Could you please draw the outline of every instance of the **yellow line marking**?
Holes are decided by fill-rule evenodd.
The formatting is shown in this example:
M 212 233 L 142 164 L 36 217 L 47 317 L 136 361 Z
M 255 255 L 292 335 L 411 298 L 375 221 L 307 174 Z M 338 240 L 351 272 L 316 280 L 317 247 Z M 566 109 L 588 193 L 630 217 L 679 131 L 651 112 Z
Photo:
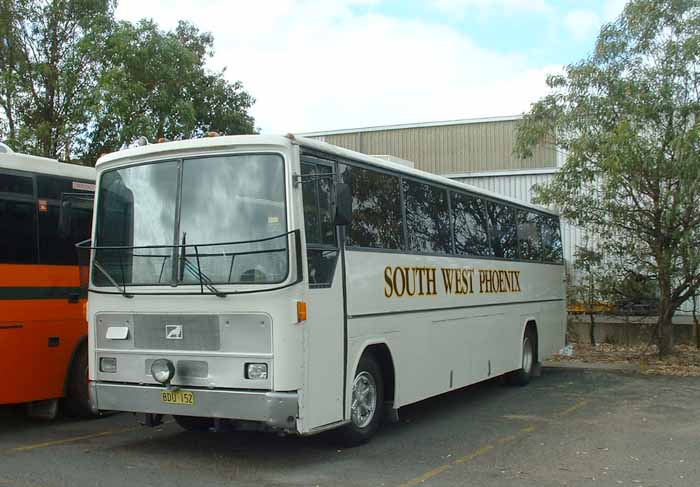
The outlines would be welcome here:
M 573 413 L 583 407 L 587 404 L 588 404 L 588 400 L 582 400 L 570 407 L 562 411 L 557 414 L 558 417 L 563 417 Z
M 400 487 L 414 487 L 441 474 L 454 466 L 463 464 L 475 459 L 488 453 L 497 447 L 492 444 L 486 444 L 478 449 L 449 463 L 443 464 L 428 471 L 423 474 L 400 485 Z M 500 445 L 510 443 L 521 437 L 533 432 L 538 428 L 531 424 L 522 428 L 514 435 L 497 438 L 493 443 Z M 590 401 L 586 400 L 580 400 L 579 402 L 559 412 L 554 414 L 554 417 L 565 417 L 584 407 Z
M 55 440 L 12 448 L 8 451 L 15 452 L 22 452 L 70 443 L 91 439 L 108 436 L 141 429 L 140 425 L 139 427 L 132 427 L 100 432 L 91 434 Z
M 495 448 L 492 444 L 487 444 L 473 452 L 458 459 L 453 462 L 456 465 L 465 463 L 485 454 L 494 449 Z

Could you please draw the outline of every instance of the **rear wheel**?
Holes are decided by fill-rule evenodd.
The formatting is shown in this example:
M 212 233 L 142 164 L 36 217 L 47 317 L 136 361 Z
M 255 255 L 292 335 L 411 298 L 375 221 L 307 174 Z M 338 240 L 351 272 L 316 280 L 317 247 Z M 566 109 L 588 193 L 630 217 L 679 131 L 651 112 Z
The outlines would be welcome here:
M 179 426 L 188 431 L 197 432 L 206 432 L 213 428 L 214 424 L 213 419 L 209 418 L 200 417 L 184 416 L 179 416 L 175 415 L 173 417 L 175 421 Z
M 381 422 L 384 397 L 384 386 L 380 368 L 375 359 L 370 355 L 364 355 L 360 361 L 353 383 L 351 407 L 351 422 L 339 430 L 340 439 L 345 446 L 355 446 L 367 442 L 377 431 Z
M 534 334 L 529 329 L 525 334 L 522 345 L 522 351 L 521 368 L 508 374 L 507 380 L 511 385 L 524 386 L 528 384 L 531 380 L 536 359 L 535 344 Z
M 70 368 L 66 390 L 66 396 L 64 402 L 64 409 L 66 414 L 74 417 L 87 418 L 95 416 L 90 406 L 88 386 L 89 382 L 88 367 L 88 348 L 86 342 L 78 348 Z

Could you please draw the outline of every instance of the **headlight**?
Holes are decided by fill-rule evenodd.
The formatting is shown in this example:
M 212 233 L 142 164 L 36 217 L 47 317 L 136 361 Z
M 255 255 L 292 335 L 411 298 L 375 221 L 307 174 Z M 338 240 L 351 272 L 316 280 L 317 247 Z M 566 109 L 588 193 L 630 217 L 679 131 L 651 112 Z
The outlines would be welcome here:
M 171 381 L 175 374 L 175 368 L 173 364 L 170 360 L 164 359 L 158 359 L 154 360 L 151 366 L 151 373 L 154 379 L 158 382 L 163 384 L 167 384 Z
M 106 373 L 116 373 L 117 369 L 117 359 L 113 357 L 101 357 L 99 361 L 99 371 Z
M 268 369 L 266 363 L 246 363 L 245 368 L 245 378 L 253 380 L 264 380 L 268 378 Z

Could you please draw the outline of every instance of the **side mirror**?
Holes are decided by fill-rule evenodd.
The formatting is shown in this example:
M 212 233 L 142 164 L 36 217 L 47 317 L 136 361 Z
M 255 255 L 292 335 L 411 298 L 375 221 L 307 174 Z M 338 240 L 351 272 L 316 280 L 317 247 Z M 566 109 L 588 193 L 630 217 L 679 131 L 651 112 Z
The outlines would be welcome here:
M 349 225 L 352 220 L 352 194 L 350 185 L 343 183 L 337 183 L 335 187 L 336 202 L 335 203 L 335 225 L 340 226 Z
M 73 212 L 72 203 L 70 200 L 65 200 L 60 204 L 58 227 L 58 233 L 60 237 L 64 238 L 68 237 L 71 233 Z

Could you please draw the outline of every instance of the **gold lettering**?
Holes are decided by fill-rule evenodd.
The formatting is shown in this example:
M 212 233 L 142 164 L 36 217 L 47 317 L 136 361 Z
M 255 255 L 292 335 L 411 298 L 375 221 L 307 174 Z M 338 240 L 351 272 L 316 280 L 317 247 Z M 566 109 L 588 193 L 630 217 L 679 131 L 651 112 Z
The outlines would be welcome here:
M 423 274 L 426 269 L 424 268 L 415 268 L 415 269 L 418 273 L 418 279 L 419 289 L 418 294 L 419 296 L 423 296 L 425 294 L 423 290 Z
M 401 267 L 396 267 L 393 272 L 394 291 L 397 297 L 401 297 L 404 295 L 406 287 L 406 278 Z M 397 277 L 397 272 L 401 277 L 401 289 L 399 293 L 399 289 Z
M 393 285 L 391 267 L 387 265 L 384 272 L 385 286 L 384 291 L 385 297 L 390 298 L 393 294 Z
M 427 289 L 426 293 L 429 295 L 437 295 L 436 286 L 436 268 L 426 268 L 427 276 L 426 274 L 427 284 Z
M 414 296 L 416 289 L 416 268 L 411 268 L 405 267 L 404 269 L 406 281 L 406 293 L 410 296 Z M 412 280 L 408 277 L 412 270 L 413 278 L 413 290 L 411 290 L 410 281 Z
M 452 294 L 453 284 L 453 269 L 447 268 L 441 268 L 442 278 L 443 276 L 444 287 L 447 294 Z
M 514 291 L 517 292 L 521 292 L 521 289 L 519 281 L 519 277 L 520 271 L 512 271 L 512 274 L 514 286 Z

